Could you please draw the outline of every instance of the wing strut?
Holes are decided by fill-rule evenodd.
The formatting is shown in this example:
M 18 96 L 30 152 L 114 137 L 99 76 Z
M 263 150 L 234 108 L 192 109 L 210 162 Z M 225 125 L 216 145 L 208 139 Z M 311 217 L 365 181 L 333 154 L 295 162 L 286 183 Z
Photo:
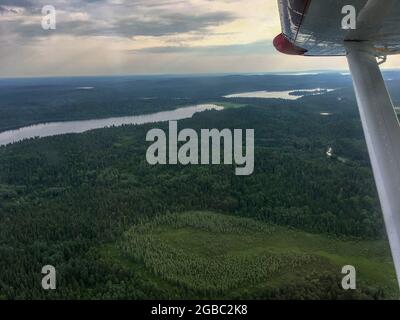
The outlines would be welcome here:
M 375 56 L 366 45 L 360 42 L 346 42 L 348 64 L 351 71 L 363 127 L 382 209 L 385 223 L 398 280 L 400 285 L 400 126 L 389 94 Z

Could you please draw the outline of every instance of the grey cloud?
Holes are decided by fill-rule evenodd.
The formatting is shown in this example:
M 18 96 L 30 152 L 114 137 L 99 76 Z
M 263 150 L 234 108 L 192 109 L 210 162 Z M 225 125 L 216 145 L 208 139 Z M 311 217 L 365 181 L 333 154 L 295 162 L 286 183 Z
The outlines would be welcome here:
M 208 55 L 212 54 L 217 55 L 232 55 L 255 54 L 265 54 L 273 52 L 273 48 L 270 41 L 260 41 L 247 44 L 228 45 L 214 46 L 195 47 L 185 46 L 168 46 L 145 48 L 146 49 L 131 50 L 128 52 L 135 53 L 164 54 L 177 53 L 183 53 L 204 54 Z
M 158 36 L 189 32 L 198 31 L 202 31 L 208 27 L 218 25 L 233 20 L 234 18 L 231 14 L 223 12 L 219 12 L 213 13 L 199 15 L 167 14 L 161 15 L 155 18 L 154 21 L 144 21 L 140 19 L 136 20 L 130 19 L 123 19 L 117 22 L 115 26 L 111 29 L 117 33 L 129 36 L 136 36 L 140 35 L 149 36 Z
M 29 7 L 33 6 L 33 5 L 32 1 L 28 0 L 0 0 L 0 6 L 6 6 L 23 7 Z
M 13 9 L 15 7 L 27 8 L 32 6 L 32 3 L 28 0 L 0 0 L 0 14 L 3 13 L 18 13 L 17 10 Z
M 16 33 L 25 38 L 29 38 L 54 34 L 69 34 L 77 36 L 119 36 L 123 37 L 146 36 L 160 36 L 191 32 L 204 32 L 208 27 L 222 24 L 236 19 L 232 14 L 225 12 L 214 12 L 196 15 L 179 13 L 161 12 L 156 13 L 152 10 L 146 15 L 135 15 L 128 17 L 129 13 L 135 14 L 135 10 L 129 10 L 130 12 L 125 12 L 125 16 L 121 16 L 117 14 L 111 15 L 107 19 L 99 16 L 90 15 L 90 20 L 86 21 L 62 21 L 57 24 L 57 29 L 51 32 L 45 31 L 36 25 L 22 24 L 18 21 L 7 21 L 8 29 Z M 103 0 L 90 0 L 93 2 Z

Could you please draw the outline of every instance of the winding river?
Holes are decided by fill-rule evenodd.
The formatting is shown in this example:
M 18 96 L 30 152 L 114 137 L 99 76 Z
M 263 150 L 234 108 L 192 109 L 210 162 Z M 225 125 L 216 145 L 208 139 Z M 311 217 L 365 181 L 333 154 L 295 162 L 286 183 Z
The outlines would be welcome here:
M 90 130 L 115 126 L 116 127 L 124 125 L 137 125 L 185 119 L 190 118 L 196 113 L 211 110 L 222 110 L 224 107 L 213 104 L 203 104 L 185 107 L 184 107 L 173 110 L 160 112 L 149 114 L 132 116 L 116 117 L 100 119 L 73 121 L 43 123 L 24 127 L 14 130 L 5 131 L 0 133 L 0 146 L 2 146 L 35 137 L 45 137 L 71 133 L 81 133 Z

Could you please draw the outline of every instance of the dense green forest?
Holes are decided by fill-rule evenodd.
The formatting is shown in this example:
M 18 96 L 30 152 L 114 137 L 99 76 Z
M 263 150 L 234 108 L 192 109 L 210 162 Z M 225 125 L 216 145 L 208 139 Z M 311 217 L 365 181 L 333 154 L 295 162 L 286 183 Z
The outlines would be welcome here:
M 305 97 L 296 101 L 253 99 L 229 99 L 240 107 L 217 111 L 208 111 L 179 122 L 179 128 L 255 128 L 255 173 L 247 177 L 234 176 L 234 166 L 183 166 L 179 165 L 151 166 L 146 163 L 146 132 L 155 127 L 167 129 L 167 123 L 137 126 L 127 126 L 26 141 L 0 148 L 0 298 L 137 298 L 216 298 L 267 299 L 392 298 L 396 296 L 396 282 L 374 183 L 352 91 L 342 82 L 343 88 L 325 95 Z M 340 287 L 342 265 L 353 263 L 361 268 L 358 290 L 345 293 Z M 57 291 L 44 291 L 41 287 L 41 267 L 48 264 L 55 265 L 57 272 Z M 203 98 L 193 95 L 191 101 L 227 102 L 215 84 L 215 93 Z M 28 112 L 17 121 L 11 123 L 36 121 Z M 334 157 L 327 157 L 326 152 L 331 146 Z M 332 116 L 321 116 L 320 112 L 330 112 Z

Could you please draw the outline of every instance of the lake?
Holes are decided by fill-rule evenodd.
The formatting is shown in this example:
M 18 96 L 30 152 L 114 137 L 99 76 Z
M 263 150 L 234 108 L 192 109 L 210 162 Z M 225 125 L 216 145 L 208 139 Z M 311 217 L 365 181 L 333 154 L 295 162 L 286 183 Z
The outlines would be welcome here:
M 224 98 L 250 98 L 269 99 L 273 98 L 274 99 L 297 100 L 307 95 L 319 95 L 335 91 L 335 89 L 328 89 L 316 88 L 314 89 L 301 89 L 297 90 L 279 91 L 256 91 L 250 92 L 236 93 L 224 96 Z
M 103 119 L 83 120 L 76 121 L 54 122 L 45 123 L 28 126 L 13 130 L 5 131 L 0 133 L 0 146 L 21 141 L 27 139 L 37 137 L 45 137 L 71 133 L 80 133 L 91 130 L 115 126 L 130 125 L 139 125 L 149 123 L 153 123 L 191 118 L 196 113 L 211 110 L 221 110 L 225 108 L 214 104 L 202 104 L 192 106 L 184 107 L 173 110 L 166 111 L 149 114 L 132 116 L 116 117 Z

